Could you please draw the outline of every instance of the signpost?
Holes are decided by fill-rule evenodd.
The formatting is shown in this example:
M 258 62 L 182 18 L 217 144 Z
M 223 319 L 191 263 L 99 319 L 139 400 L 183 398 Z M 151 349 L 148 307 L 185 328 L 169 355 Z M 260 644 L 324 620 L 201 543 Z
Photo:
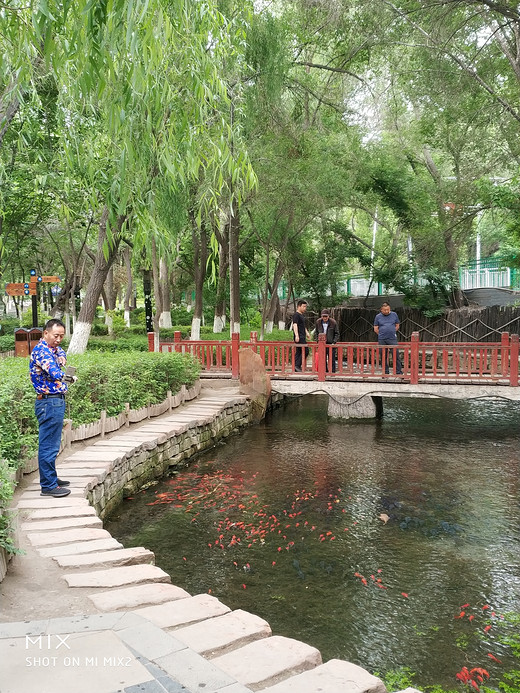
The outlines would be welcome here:
M 5 285 L 5 293 L 10 296 L 31 296 L 32 306 L 32 327 L 38 327 L 38 285 L 43 282 L 54 283 L 61 282 L 61 278 L 57 275 L 39 276 L 35 269 L 30 269 L 30 279 L 29 283 L 9 283 Z

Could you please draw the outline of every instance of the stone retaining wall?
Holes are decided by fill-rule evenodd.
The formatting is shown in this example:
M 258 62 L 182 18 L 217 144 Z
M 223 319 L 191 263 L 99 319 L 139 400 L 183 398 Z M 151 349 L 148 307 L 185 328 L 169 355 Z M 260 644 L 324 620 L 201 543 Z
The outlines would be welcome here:
M 164 441 L 152 447 L 148 444 L 142 446 L 136 451 L 124 454 L 102 481 L 96 483 L 89 491 L 87 497 L 90 503 L 102 519 L 116 509 L 123 499 L 135 493 L 149 481 L 160 478 L 172 467 L 179 467 L 194 455 L 211 447 L 221 440 L 252 422 L 251 401 L 237 402 L 225 408 L 212 422 L 190 427 L 181 432 L 174 433 Z

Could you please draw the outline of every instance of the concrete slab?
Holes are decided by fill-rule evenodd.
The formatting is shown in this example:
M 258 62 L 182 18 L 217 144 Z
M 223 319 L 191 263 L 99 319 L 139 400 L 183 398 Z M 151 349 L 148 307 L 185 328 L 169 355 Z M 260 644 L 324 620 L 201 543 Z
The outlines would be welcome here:
M 113 452 L 112 448 L 117 448 L 121 450 L 132 450 L 135 446 L 132 440 L 132 436 L 130 432 L 128 436 L 103 440 L 97 442 L 92 445 L 91 449 L 97 450 L 101 449 L 105 449 L 109 450 Z
M 175 637 L 200 654 L 208 658 L 219 655 L 258 639 L 271 636 L 271 628 L 266 621 L 257 616 L 242 610 L 235 610 L 225 615 L 201 622 L 175 631 Z
M 3 663 L 2 693 L 85 693 L 92 693 L 92 683 L 94 679 L 96 693 L 108 693 L 151 681 L 153 677 L 129 649 L 113 632 L 108 631 L 86 634 L 72 634 L 67 637 L 57 636 L 51 639 L 51 649 L 40 649 L 36 638 L 36 644 L 29 642 L 28 648 L 25 638 L 0 641 L 0 658 Z M 42 638 L 46 646 L 48 638 Z
M 34 499 L 27 499 L 21 500 L 17 503 L 16 508 L 21 509 L 42 509 L 66 507 L 80 507 L 89 505 L 87 499 L 78 497 L 68 496 L 61 498 L 55 498 L 51 496 L 45 497 L 39 496 L 33 500 Z
M 134 610 L 134 612 L 143 617 L 148 619 L 161 628 L 174 628 L 222 615 L 229 612 L 230 609 L 213 596 L 205 594 L 196 595 L 196 596 Z
M 118 631 L 119 637 L 128 645 L 150 660 L 155 660 L 160 657 L 185 649 L 186 645 L 178 640 L 174 637 L 151 623 L 147 622 L 140 625 Z
M 21 530 L 26 531 L 42 531 L 64 529 L 75 527 L 81 527 L 102 528 L 103 524 L 100 518 L 94 515 L 93 516 L 73 517 L 42 521 L 32 520 L 24 522 L 20 525 Z
M 232 684 L 236 681 L 230 676 L 196 653 L 189 649 L 185 649 L 178 652 L 167 655 L 162 657 L 154 658 L 154 662 L 172 676 L 190 691 L 194 692 L 203 690 L 206 693 L 213 693 L 226 686 Z M 205 685 L 201 688 L 201 682 Z
M 61 507 L 57 507 L 48 509 L 34 510 L 30 512 L 30 514 L 25 516 L 31 520 L 42 520 L 64 518 L 96 516 L 97 517 L 95 509 L 91 506 L 87 505 L 77 507 L 73 506 Z
M 29 533 L 27 536 L 33 546 L 39 547 L 63 544 L 67 543 L 72 544 L 78 542 L 112 538 L 107 530 L 99 529 L 80 528 L 76 529 L 66 530 L 56 532 Z
M 98 551 L 121 549 L 124 546 L 119 542 L 111 537 L 107 539 L 99 539 L 79 542 L 72 544 L 66 544 L 57 546 L 38 548 L 38 553 L 43 557 L 49 557 L 53 558 L 58 556 L 82 554 Z
M 76 466 L 65 469 L 62 469 L 61 473 L 69 479 L 81 477 L 91 477 L 95 476 L 104 478 L 109 470 L 105 468 L 94 469 L 80 466 Z
M 41 496 L 41 491 L 40 486 L 32 488 L 27 488 L 20 496 L 20 501 L 27 500 L 32 500 L 45 496 Z M 79 488 L 75 487 L 70 489 L 70 497 L 84 497 L 84 493 L 83 488 Z
M 304 693 L 336 693 L 340 691 L 344 693 L 386 693 L 386 688 L 382 681 L 357 665 L 341 660 L 333 659 L 322 665 L 293 677 L 268 688 L 264 689 L 264 693 Z
M 321 654 L 317 649 L 299 641 L 281 636 L 272 636 L 252 643 L 212 660 L 215 665 L 254 691 L 259 690 L 287 678 L 313 668 L 321 664 Z
M 164 603 L 181 599 L 189 598 L 191 595 L 180 587 L 165 583 L 155 583 L 148 585 L 142 585 L 103 592 L 98 592 L 88 596 L 97 608 L 102 611 L 114 611 L 120 609 L 134 609 L 145 606 Z
M 75 587 L 112 588 L 136 584 L 164 582 L 170 583 L 171 579 L 168 573 L 155 566 L 147 564 L 142 564 L 138 565 L 134 565 L 110 568 L 106 570 L 99 570 L 85 573 L 67 574 L 62 576 L 70 587 Z
M 88 568 L 112 567 L 145 563 L 154 564 L 155 557 L 154 553 L 142 547 L 134 547 L 130 548 L 111 551 L 97 552 L 72 556 L 59 556 L 54 558 L 60 567 L 69 569 L 90 567 Z
M 223 688 L 218 689 L 217 693 L 251 693 L 251 689 L 246 687 L 242 684 L 237 682 L 237 683 L 232 684 Z

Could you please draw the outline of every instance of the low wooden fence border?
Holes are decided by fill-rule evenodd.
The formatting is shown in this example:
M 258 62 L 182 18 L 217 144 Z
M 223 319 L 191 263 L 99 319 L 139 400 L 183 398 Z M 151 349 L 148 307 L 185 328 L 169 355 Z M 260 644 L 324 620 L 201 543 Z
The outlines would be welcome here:
M 152 404 L 134 411 L 128 403 L 124 403 L 124 409 L 120 414 L 110 417 L 106 417 L 106 411 L 102 410 L 100 420 L 87 424 L 83 424 L 73 428 L 71 419 L 66 419 L 63 430 L 60 452 L 71 447 L 73 442 L 86 440 L 98 436 L 102 438 L 107 434 L 118 430 L 133 423 L 138 423 L 146 419 L 159 416 L 200 395 L 201 382 L 199 379 L 190 389 L 182 385 L 180 391 L 174 395 L 169 390 L 165 400 L 157 404 Z M 37 456 L 25 463 L 23 470 L 25 475 L 34 471 L 38 468 Z

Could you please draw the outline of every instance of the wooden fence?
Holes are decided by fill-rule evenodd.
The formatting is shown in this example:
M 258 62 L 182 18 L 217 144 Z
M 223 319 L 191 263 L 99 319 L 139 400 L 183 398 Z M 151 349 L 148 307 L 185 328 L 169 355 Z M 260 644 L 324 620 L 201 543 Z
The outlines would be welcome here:
M 503 331 L 518 335 L 520 331 L 520 307 L 510 306 L 494 306 L 486 308 L 465 308 L 453 310 L 447 310 L 440 316 L 433 318 L 426 317 L 419 309 L 403 308 L 396 310 L 400 319 L 399 340 L 409 341 L 413 332 L 418 332 L 420 341 L 429 342 L 500 342 Z M 374 309 L 356 308 L 335 308 L 331 311 L 333 319 L 337 319 L 341 342 L 369 342 L 377 339 L 373 329 L 374 318 L 377 313 Z

